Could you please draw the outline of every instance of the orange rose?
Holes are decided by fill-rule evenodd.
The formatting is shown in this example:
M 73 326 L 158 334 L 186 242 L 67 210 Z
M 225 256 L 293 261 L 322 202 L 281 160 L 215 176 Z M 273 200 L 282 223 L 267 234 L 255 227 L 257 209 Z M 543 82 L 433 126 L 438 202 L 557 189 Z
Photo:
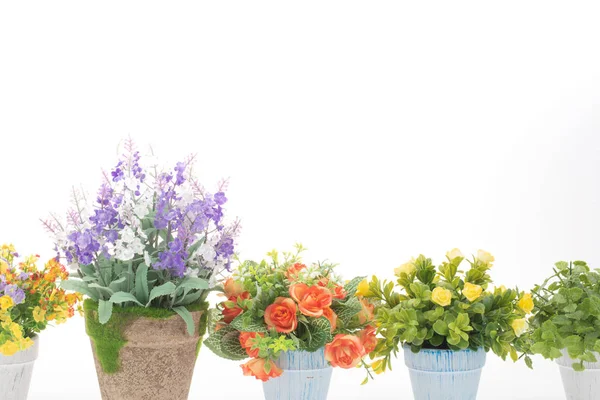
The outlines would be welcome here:
M 306 265 L 300 263 L 296 263 L 288 267 L 288 268 L 285 274 L 288 280 L 292 281 L 297 279 L 300 271 L 306 268 Z
M 337 299 L 343 300 L 347 295 L 346 291 L 345 291 L 343 286 L 337 285 L 335 285 L 333 292 L 333 297 Z
M 376 335 L 376 328 L 369 325 L 359 332 L 358 336 L 365 349 L 365 354 L 370 354 L 375 348 L 378 342 Z
M 330 306 L 332 303 L 332 295 L 329 289 L 317 285 L 310 287 L 303 283 L 291 285 L 289 291 L 291 296 L 298 304 L 300 311 L 307 316 L 317 318 L 323 316 L 323 309 Z
M 224 318 L 223 321 L 227 324 L 231 323 L 237 316 L 241 314 L 244 310 L 239 306 L 238 301 L 240 299 L 244 300 L 249 299 L 250 295 L 249 292 L 245 292 L 237 297 L 231 296 L 228 301 L 221 303 L 223 307 L 222 312 Z
M 323 309 L 323 316 L 328 319 L 331 325 L 331 330 L 332 334 L 335 330 L 337 325 L 337 314 L 329 307 L 327 307 Z
M 333 366 L 348 369 L 356 367 L 359 363 L 365 354 L 365 349 L 361 341 L 357 336 L 344 334 L 337 334 L 333 341 L 325 346 L 325 359 Z
M 365 324 L 371 322 L 374 318 L 374 305 L 370 303 L 367 299 L 363 298 L 359 300 L 361 301 L 360 302 L 362 309 L 358 314 L 359 323 L 361 324 Z
M 271 328 L 275 328 L 280 333 L 289 333 L 295 330 L 298 324 L 297 317 L 297 307 L 293 300 L 288 298 L 278 297 L 273 304 L 270 305 L 266 308 L 264 318 L 266 324 Z
M 260 333 L 252 332 L 241 332 L 239 338 L 240 344 L 246 351 L 249 357 L 255 358 L 258 357 L 259 349 L 257 348 L 253 349 L 252 347 L 254 346 L 256 337 L 264 337 L 264 335 Z
M 237 297 L 243 294 L 244 293 L 244 289 L 242 283 L 236 281 L 231 277 L 230 277 L 225 281 L 224 286 L 224 292 L 225 296 L 229 299 L 231 299 L 231 297 Z
M 276 366 L 272 360 L 267 360 L 260 358 L 254 358 L 245 364 L 241 365 L 241 367 L 245 376 L 253 376 L 257 379 L 266 382 L 271 378 L 275 378 L 280 376 L 283 372 L 280 368 Z M 268 363 L 270 366 L 270 370 L 268 374 L 265 370 L 265 367 Z

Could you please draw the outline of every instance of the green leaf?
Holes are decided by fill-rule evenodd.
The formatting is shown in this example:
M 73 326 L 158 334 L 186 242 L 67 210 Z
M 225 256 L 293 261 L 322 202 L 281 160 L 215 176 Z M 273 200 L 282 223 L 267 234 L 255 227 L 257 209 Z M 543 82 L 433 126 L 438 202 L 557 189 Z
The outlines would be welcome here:
M 103 300 L 99 300 L 98 303 L 98 318 L 100 323 L 102 324 L 106 324 L 109 320 L 111 317 L 112 313 L 113 303 L 110 301 Z
M 214 353 L 218 356 L 226 359 L 241 360 L 247 358 L 247 353 L 243 358 L 237 357 L 232 358 L 232 354 L 236 352 L 231 350 L 233 349 L 228 348 L 227 353 L 223 352 L 222 347 L 222 343 L 223 339 L 227 334 L 231 333 L 240 334 L 235 329 L 229 326 L 227 326 L 217 331 L 212 333 L 203 343 Z M 231 344 L 228 338 L 227 343 Z M 239 338 L 238 341 L 238 345 L 241 347 L 239 344 Z
M 438 334 L 444 336 L 448 336 L 449 332 L 447 324 L 442 320 L 438 320 L 434 323 L 433 327 L 434 331 Z
M 92 300 L 97 301 L 99 300 L 99 293 L 95 290 L 91 290 L 88 284 L 80 280 L 69 279 L 61 282 L 60 287 L 66 290 L 69 290 L 77 292 L 87 296 L 91 298 Z
M 117 292 L 112 295 L 110 299 L 111 302 L 116 304 L 120 304 L 126 302 L 133 302 L 141 306 L 143 306 L 143 304 L 137 300 L 135 296 L 130 293 L 124 292 Z
M 326 318 L 322 317 L 318 319 L 311 319 L 307 326 L 309 335 L 303 343 L 303 350 L 310 352 L 316 351 L 328 343 L 332 341 L 331 328 L 330 322 Z
M 242 360 L 248 358 L 248 355 L 245 349 L 242 348 L 239 339 L 240 332 L 235 331 L 225 334 L 221 340 L 221 349 L 222 353 L 226 355 L 228 359 L 237 360 Z
M 195 277 L 186 277 L 177 287 L 177 289 L 186 289 L 204 290 L 209 289 L 209 284 L 207 280 Z
M 346 284 L 345 283 L 344 289 L 347 294 L 347 298 L 353 297 L 355 296 L 359 283 L 365 279 L 364 275 L 363 277 L 356 277 Z
M 264 333 L 268 331 L 263 321 L 259 319 L 254 319 L 248 318 L 245 314 L 241 314 L 234 319 L 231 323 L 230 326 L 235 329 L 242 332 L 255 332 Z
M 189 293 L 184 296 L 178 300 L 175 304 L 184 306 L 192 304 L 198 301 L 202 296 L 205 292 L 201 291 L 195 291 L 190 293 Z
M 193 336 L 195 332 L 195 324 L 191 313 L 185 307 L 181 306 L 177 306 L 172 309 L 183 319 L 186 324 L 187 329 L 189 336 Z
M 136 273 L 135 285 L 136 297 L 144 304 L 148 303 L 149 299 L 148 276 L 148 267 L 145 263 L 141 263 L 137 268 Z
M 174 283 L 170 282 L 167 282 L 159 286 L 153 288 L 150 294 L 149 300 L 146 306 L 147 307 L 149 307 L 151 302 L 153 300 L 158 297 L 165 296 L 170 296 L 174 294 L 176 289 L 176 287 Z
M 109 296 L 113 296 L 111 295 L 115 292 L 113 290 L 107 287 L 102 286 L 96 283 L 88 283 L 88 288 L 92 288 L 104 293 Z

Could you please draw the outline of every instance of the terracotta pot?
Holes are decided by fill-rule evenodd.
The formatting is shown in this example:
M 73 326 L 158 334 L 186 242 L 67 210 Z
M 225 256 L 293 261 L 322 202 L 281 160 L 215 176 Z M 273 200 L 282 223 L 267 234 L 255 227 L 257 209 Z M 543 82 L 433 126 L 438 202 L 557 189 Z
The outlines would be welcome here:
M 37 336 L 32 337 L 34 344 L 30 348 L 18 352 L 11 356 L 0 355 L 0 400 L 23 400 L 27 399 L 34 363 L 37 358 L 39 350 L 39 340 Z
M 186 330 L 186 325 L 180 316 L 174 315 L 166 319 L 157 319 L 142 317 L 131 317 L 122 327 L 122 336 L 126 342 L 119 352 L 118 369 L 115 373 L 106 373 L 97 354 L 97 339 L 88 327 L 87 331 L 90 336 L 101 393 L 103 400 L 187 400 L 197 355 L 197 351 L 201 338 L 197 330 L 191 337 Z M 199 327 L 202 311 L 192 312 L 195 326 Z M 86 313 L 86 318 L 97 318 L 97 312 Z

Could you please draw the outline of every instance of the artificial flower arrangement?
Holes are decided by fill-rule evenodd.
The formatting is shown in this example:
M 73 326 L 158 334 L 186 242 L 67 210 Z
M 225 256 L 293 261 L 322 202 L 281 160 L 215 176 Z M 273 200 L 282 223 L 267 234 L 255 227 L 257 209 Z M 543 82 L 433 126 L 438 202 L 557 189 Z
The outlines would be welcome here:
M 396 281 L 381 281 L 374 276 L 370 282 L 364 281 L 359 285 L 359 295 L 380 303 L 376 309 L 377 332 L 383 337 L 370 355 L 374 372 L 381 373 L 391 368 L 392 359 L 403 344 L 406 349 L 405 358 L 410 357 L 410 352 L 415 353 L 428 349 L 458 352 L 469 349 L 473 352 L 491 350 L 503 359 L 509 355 L 514 361 L 523 356 L 527 364 L 531 366 L 531 359 L 525 354 L 519 355 L 526 347 L 524 342 L 528 328 L 526 316 L 533 310 L 533 302 L 530 294 L 502 287 L 490 288 L 492 281 L 488 273 L 493 264 L 494 258 L 490 253 L 481 250 L 470 260 L 465 258 L 458 248 L 446 253 L 446 260 L 436 268 L 432 260 L 421 255 L 395 269 Z M 460 270 L 465 260 L 469 263 L 466 272 Z M 486 353 L 482 353 L 484 363 Z
M 38 269 L 37 262 L 40 256 L 34 255 L 26 257 L 23 261 L 17 262 L 18 255 L 13 245 L 4 244 L 0 249 L 0 355 L 11 356 L 20 351 L 26 350 L 34 345 L 33 337 L 45 329 L 51 323 L 61 324 L 74 315 L 82 296 L 75 294 L 67 294 L 64 290 L 57 287 L 60 282 L 68 278 L 68 273 L 63 265 L 56 259 L 50 259 L 42 270 Z
M 150 325 L 139 325 L 139 333 L 147 339 L 130 337 L 136 330 L 131 321 L 153 320 L 154 329 L 161 330 L 165 336 L 179 334 L 178 325 L 182 323 L 190 336 L 189 340 L 173 338 L 160 345 L 167 346 L 183 343 L 191 347 L 191 355 L 183 359 L 176 349 L 167 350 L 156 362 L 168 363 L 169 357 L 174 357 L 167 369 L 177 369 L 177 364 L 187 364 L 184 372 L 174 371 L 171 388 L 157 387 L 156 397 L 175 398 L 187 396 L 196 352 L 200 345 L 205 328 L 207 303 L 206 297 L 223 272 L 229 269 L 240 222 L 227 223 L 224 216 L 226 182 L 221 182 L 214 192 L 207 191 L 195 177 L 193 172 L 194 156 L 165 169 L 159 166 L 154 156 L 142 156 L 129 139 L 125 144 L 125 151 L 114 168 L 106 174 L 92 204 L 85 196 L 75 193 L 73 200 L 74 207 L 68 211 L 66 221 L 53 215 L 44 223 L 55 239 L 57 250 L 77 272 L 77 276 L 62 283 L 63 288 L 74 290 L 88 297 L 84 306 L 87 331 L 92 340 L 102 392 L 114 389 L 115 398 L 136 399 L 142 386 L 162 381 L 152 376 L 140 377 L 134 373 L 135 363 L 120 358 L 123 349 L 144 342 L 151 347 L 151 341 L 161 339 L 155 332 L 147 331 Z M 136 376 L 141 380 L 126 385 L 110 380 L 115 373 Z M 138 353 L 138 363 L 153 362 L 142 357 L 153 353 Z M 161 325 L 161 320 L 171 321 L 172 326 Z M 172 392 L 177 385 L 183 388 L 181 393 Z M 179 314 L 179 322 L 170 317 Z
M 211 334 L 205 344 L 219 356 L 233 360 L 252 359 L 242 366 L 243 374 L 264 381 L 281 376 L 283 371 L 277 363 L 281 353 L 294 351 L 315 352 L 324 348 L 324 357 L 332 367 L 353 368 L 363 363 L 363 357 L 375 349 L 377 341 L 372 323 L 374 306 L 368 299 L 356 295 L 357 285 L 363 278 L 356 278 L 344 284 L 334 272 L 334 265 L 327 263 L 303 264 L 301 255 L 305 248 L 297 244 L 295 253 L 284 252 L 282 260 L 276 250 L 267 254 L 271 258 L 260 262 L 244 261 L 230 278 L 226 280 L 223 288 L 226 299 L 220 304 L 221 316 L 211 328 Z

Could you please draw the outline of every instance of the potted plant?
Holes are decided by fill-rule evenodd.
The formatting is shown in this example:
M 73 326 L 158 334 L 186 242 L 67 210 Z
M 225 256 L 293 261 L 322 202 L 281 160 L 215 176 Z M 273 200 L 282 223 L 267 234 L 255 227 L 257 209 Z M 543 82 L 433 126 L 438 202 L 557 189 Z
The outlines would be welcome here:
M 560 370 L 567 399 L 588 400 L 597 399 L 600 392 L 600 274 L 597 270 L 591 270 L 584 261 L 566 262 L 562 261 L 555 264 L 554 274 L 532 290 L 535 305 L 534 314 L 530 321 L 533 330 L 531 334 L 531 351 L 549 359 L 556 359 Z
M 303 264 L 301 257 L 303 246 L 297 245 L 294 253 L 284 252 L 282 258 L 275 250 L 267 255 L 271 258 L 260 262 L 244 261 L 229 279 L 225 281 L 223 288 L 225 299 L 219 306 L 220 314 L 212 325 L 205 345 L 218 355 L 231 360 L 251 359 L 241 366 L 244 374 L 263 381 L 264 396 L 268 400 L 326 400 L 332 371 L 332 367 L 353 368 L 362 364 L 363 357 L 374 349 L 377 341 L 372 323 L 373 305 L 366 299 L 356 295 L 357 285 L 363 278 L 356 278 L 344 284 L 334 272 L 334 265 L 329 263 Z
M 41 271 L 37 266 L 38 256 L 30 256 L 17 263 L 18 255 L 12 245 L 3 245 L 0 249 L 0 399 L 23 400 L 27 398 L 34 364 L 39 350 L 39 339 L 37 334 L 51 324 L 61 324 L 73 315 L 81 296 L 77 294 L 68 294 L 62 289 L 57 288 L 57 284 L 68 277 L 66 269 L 55 259 L 49 260 Z
M 376 324 L 382 339 L 370 355 L 374 372 L 379 373 L 391 368 L 392 357 L 403 347 L 405 362 L 410 371 L 415 400 L 435 399 L 440 400 L 469 400 L 476 399 L 480 375 L 486 359 L 486 354 L 490 349 L 504 360 L 509 355 L 514 361 L 519 358 L 518 351 L 525 347 L 519 337 L 527 332 L 526 314 L 534 307 L 530 295 L 502 287 L 493 289 L 489 287 L 491 279 L 488 273 L 494 260 L 492 255 L 480 250 L 472 260 L 467 260 L 470 265 L 466 272 L 459 271 L 465 258 L 457 248 L 446 254 L 447 260 L 437 267 L 427 258 L 422 255 L 402 265 L 395 270 L 396 282 L 381 281 L 375 277 L 368 283 L 361 284 L 359 291 L 363 296 L 379 302 L 376 311 Z M 530 366 L 532 360 L 523 355 Z
M 111 172 L 104 174 L 104 180 L 92 204 L 88 204 L 85 197 L 76 194 L 65 223 L 55 216 L 44 223 L 54 236 L 58 249 L 77 273 L 77 277 L 62 283 L 63 288 L 75 290 L 87 297 L 84 304 L 87 332 L 91 340 L 102 397 L 106 400 L 160 399 L 180 400 L 187 399 L 198 350 L 205 330 L 207 295 L 221 273 L 229 268 L 239 223 L 225 224 L 223 206 L 227 200 L 222 182 L 213 194 L 206 191 L 193 175 L 193 156 L 171 169 L 161 170 L 152 157 L 143 158 L 131 142 L 127 141 L 125 152 Z

